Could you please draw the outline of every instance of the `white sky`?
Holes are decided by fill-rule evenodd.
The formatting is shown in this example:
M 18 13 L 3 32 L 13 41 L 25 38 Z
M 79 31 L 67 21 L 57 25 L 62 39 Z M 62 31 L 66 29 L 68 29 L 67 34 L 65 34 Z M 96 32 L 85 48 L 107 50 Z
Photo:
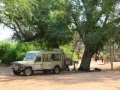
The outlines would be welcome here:
M 12 30 L 11 30 L 3 25 L 1 23 L 0 26 L 0 41 L 6 39 L 6 38 L 10 38 L 11 37 L 13 33 Z

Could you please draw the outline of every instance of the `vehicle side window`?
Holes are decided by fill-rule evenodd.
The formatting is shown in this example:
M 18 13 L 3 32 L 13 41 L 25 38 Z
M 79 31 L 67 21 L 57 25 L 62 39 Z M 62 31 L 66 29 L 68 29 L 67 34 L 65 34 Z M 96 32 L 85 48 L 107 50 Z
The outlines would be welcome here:
M 61 55 L 59 54 L 52 54 L 51 57 L 53 61 L 60 61 L 61 59 Z
M 43 62 L 50 62 L 50 55 L 48 54 L 44 54 L 43 57 Z
M 37 56 L 36 61 L 40 62 L 41 61 L 41 57 L 38 57 Z

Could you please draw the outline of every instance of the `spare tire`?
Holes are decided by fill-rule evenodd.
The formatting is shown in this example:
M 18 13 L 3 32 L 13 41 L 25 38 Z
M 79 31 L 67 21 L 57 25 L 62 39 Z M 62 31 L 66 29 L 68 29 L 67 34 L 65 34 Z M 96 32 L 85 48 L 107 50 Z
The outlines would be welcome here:
M 68 58 L 66 58 L 65 61 L 65 65 L 72 65 L 72 59 Z

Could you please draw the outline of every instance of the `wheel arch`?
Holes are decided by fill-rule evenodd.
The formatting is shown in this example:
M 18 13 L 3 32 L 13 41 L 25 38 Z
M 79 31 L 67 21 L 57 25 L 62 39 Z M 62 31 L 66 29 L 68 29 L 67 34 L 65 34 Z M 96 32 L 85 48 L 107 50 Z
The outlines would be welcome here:
M 60 65 L 55 65 L 53 69 L 56 67 L 59 67 L 61 69 Z
M 31 68 L 33 70 L 32 66 L 25 66 L 25 68 Z

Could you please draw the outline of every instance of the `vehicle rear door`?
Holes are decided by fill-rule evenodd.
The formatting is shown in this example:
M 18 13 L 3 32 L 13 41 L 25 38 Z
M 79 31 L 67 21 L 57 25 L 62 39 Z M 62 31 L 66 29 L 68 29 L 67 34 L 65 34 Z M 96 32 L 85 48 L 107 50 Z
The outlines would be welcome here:
M 44 54 L 42 55 L 43 61 L 43 69 L 51 69 L 51 54 L 50 54 L 46 53 L 48 54 Z

